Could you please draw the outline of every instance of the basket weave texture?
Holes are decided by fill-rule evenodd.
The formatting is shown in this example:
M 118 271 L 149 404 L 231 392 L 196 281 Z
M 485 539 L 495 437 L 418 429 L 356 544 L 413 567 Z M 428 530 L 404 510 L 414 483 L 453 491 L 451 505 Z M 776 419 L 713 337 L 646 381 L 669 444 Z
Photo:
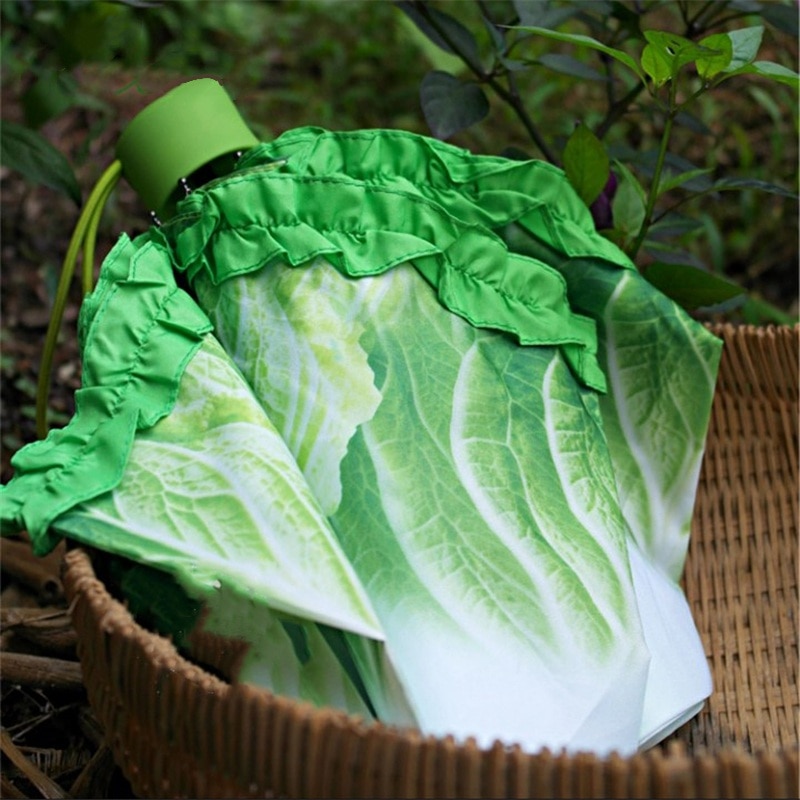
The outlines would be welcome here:
M 89 553 L 77 548 L 67 554 L 64 571 L 90 703 L 105 729 L 116 759 L 138 795 L 145 797 L 554 797 L 798 797 L 798 525 L 798 359 L 800 327 L 760 328 L 724 325 L 713 328 L 725 343 L 695 511 L 693 534 L 683 583 L 713 672 L 715 691 L 703 711 L 663 744 L 631 757 L 532 753 L 498 742 L 489 749 L 364 722 L 334 710 L 313 708 L 250 686 L 230 684 L 179 655 L 171 643 L 139 626 L 96 576 Z M 217 667 L 236 654 L 217 652 Z

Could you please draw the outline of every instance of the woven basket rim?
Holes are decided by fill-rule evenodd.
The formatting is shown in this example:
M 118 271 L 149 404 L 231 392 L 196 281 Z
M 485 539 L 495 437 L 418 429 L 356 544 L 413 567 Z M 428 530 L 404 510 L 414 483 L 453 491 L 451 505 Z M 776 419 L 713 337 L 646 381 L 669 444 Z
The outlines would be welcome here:
M 89 647 L 100 648 L 99 656 L 107 657 L 112 684 L 125 669 L 165 682 L 165 705 L 170 697 L 185 698 L 189 685 L 203 697 L 214 698 L 216 713 L 278 716 L 302 738 L 308 735 L 313 753 L 326 736 L 347 738 L 347 748 L 363 748 L 369 759 L 415 752 L 414 759 L 446 761 L 452 771 L 456 763 L 473 764 L 481 759 L 479 770 L 495 769 L 492 765 L 506 764 L 504 769 L 539 770 L 548 775 L 574 776 L 580 787 L 596 778 L 607 788 L 579 796 L 602 796 L 617 775 L 625 787 L 613 796 L 785 796 L 797 781 L 799 745 L 794 741 L 778 738 L 776 747 L 749 747 L 739 741 L 720 744 L 688 743 L 674 736 L 646 751 L 627 756 L 549 750 L 527 752 L 517 744 L 497 741 L 489 747 L 478 747 L 473 739 L 457 740 L 453 736 L 439 737 L 360 718 L 334 708 L 323 708 L 275 694 L 264 688 L 228 682 L 181 654 L 170 640 L 141 626 L 122 603 L 113 597 L 94 571 L 91 548 L 73 547 L 66 553 L 63 569 L 65 590 L 74 609 L 81 659 L 88 687 L 94 682 L 97 652 L 82 652 Z M 730 346 L 733 365 L 721 376 L 717 391 L 737 394 L 741 392 L 771 408 L 780 407 L 784 426 L 778 434 L 786 439 L 792 435 L 795 448 L 788 475 L 797 477 L 797 408 L 799 388 L 797 374 L 800 326 L 758 326 L 723 323 L 707 326 Z M 776 375 L 769 373 L 749 348 L 765 342 L 790 368 Z M 98 702 L 106 704 L 104 714 L 122 727 L 130 723 L 123 706 L 134 702 L 131 696 L 113 698 L 100 694 Z M 276 787 L 292 797 L 326 794 L 323 784 L 307 784 L 297 775 Z M 127 770 L 143 779 L 130 742 L 113 733 L 117 760 L 127 763 Z M 222 776 L 211 794 L 232 796 L 244 791 L 234 778 Z M 175 724 L 183 709 L 177 709 L 174 717 L 151 719 L 149 730 L 160 730 Z M 187 770 L 207 767 L 200 756 Z M 365 784 L 364 794 L 380 794 L 373 784 Z M 156 783 L 155 796 L 168 795 L 163 785 Z M 692 795 L 689 788 L 701 786 L 702 795 Z M 207 719 L 222 720 L 236 717 L 212 716 Z M 448 787 L 443 793 L 460 793 Z M 458 796 L 478 796 L 470 791 Z
M 460 741 L 450 734 L 443 737 L 422 733 L 416 729 L 390 725 L 377 720 L 366 720 L 359 716 L 331 707 L 318 707 L 308 702 L 278 695 L 265 688 L 249 684 L 235 684 L 223 679 L 181 653 L 170 639 L 146 628 L 137 622 L 125 605 L 111 595 L 105 585 L 95 574 L 91 548 L 76 545 L 66 552 L 63 564 L 63 574 L 70 604 L 74 605 L 78 596 L 87 595 L 105 635 L 118 635 L 143 642 L 153 664 L 164 668 L 203 689 L 222 695 L 235 691 L 262 695 L 273 702 L 287 703 L 305 715 L 315 716 L 333 722 L 335 726 L 391 733 L 399 733 L 415 741 L 447 741 L 459 746 L 468 746 L 487 753 L 500 746 L 526 752 L 520 745 L 497 740 L 489 747 L 478 747 L 473 736 Z M 538 751 L 528 752 L 529 755 L 546 754 L 574 759 L 590 756 L 602 761 L 629 760 L 639 758 L 641 753 L 625 756 L 613 751 L 605 756 L 598 756 L 590 750 L 566 753 L 566 749 L 553 749 L 545 747 Z M 736 742 L 717 749 L 699 748 L 692 754 L 698 757 L 725 752 L 757 756 L 763 753 L 793 752 L 797 746 L 782 747 L 777 751 L 762 749 L 753 752 Z M 688 749 L 681 741 L 667 741 L 666 757 L 685 758 Z

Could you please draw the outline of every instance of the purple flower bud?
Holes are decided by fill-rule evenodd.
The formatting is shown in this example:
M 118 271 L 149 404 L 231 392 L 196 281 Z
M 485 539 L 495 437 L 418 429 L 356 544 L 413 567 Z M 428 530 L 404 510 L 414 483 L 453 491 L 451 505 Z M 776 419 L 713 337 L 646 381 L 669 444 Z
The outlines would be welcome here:
M 590 210 L 597 230 L 604 230 L 612 227 L 613 222 L 612 217 L 611 204 L 609 198 L 602 192 L 590 207 Z
M 609 199 L 613 199 L 617 189 L 618 185 L 618 180 L 616 175 L 613 171 L 609 171 L 609 177 L 607 181 L 606 185 L 604 189 L 604 193 L 608 195 Z
M 609 177 L 605 186 L 601 193 L 590 207 L 590 211 L 594 220 L 595 226 L 597 230 L 603 230 L 612 228 L 613 224 L 612 209 L 611 204 L 617 189 L 618 182 L 616 176 L 613 172 L 609 172 Z

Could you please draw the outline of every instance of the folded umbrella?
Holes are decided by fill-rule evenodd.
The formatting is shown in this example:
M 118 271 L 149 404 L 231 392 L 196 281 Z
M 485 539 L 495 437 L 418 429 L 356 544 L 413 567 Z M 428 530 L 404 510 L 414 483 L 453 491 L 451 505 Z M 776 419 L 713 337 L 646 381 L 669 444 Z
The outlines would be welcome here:
M 719 352 L 718 341 L 642 279 L 622 252 L 595 232 L 589 214 L 560 171 L 548 165 L 477 156 L 434 140 L 398 131 L 329 132 L 307 127 L 256 145 L 231 122 L 194 168 L 182 162 L 181 131 L 165 136 L 163 120 L 188 112 L 217 120 L 233 113 L 213 81 L 188 83 L 145 110 L 124 132 L 119 149 L 123 172 L 164 221 L 134 242 L 120 239 L 82 313 L 84 361 L 91 364 L 92 350 L 108 357 L 105 370 L 85 370 L 83 394 L 110 395 L 96 426 L 81 404 L 71 425 L 17 454 L 15 477 L 2 494 L 5 529 L 27 528 L 42 553 L 63 534 L 172 574 L 188 595 L 207 604 L 206 629 L 244 638 L 251 645 L 238 679 L 436 734 L 520 743 L 525 746 L 629 752 L 657 741 L 698 710 L 711 688 L 705 657 L 679 584 Z M 154 355 L 152 367 L 140 363 L 137 346 L 105 309 L 119 295 L 146 295 L 152 285 L 166 286 L 195 324 L 182 357 Z M 132 328 L 147 333 L 163 322 L 160 302 L 152 300 Z M 78 487 L 63 479 L 65 466 L 103 479 Z M 174 285 L 173 269 L 186 275 L 194 300 Z M 177 177 L 190 174 L 191 193 L 182 199 Z M 180 163 L 147 157 L 160 147 Z M 167 314 L 170 334 L 185 325 Z M 104 427 L 126 435 L 103 438 Z

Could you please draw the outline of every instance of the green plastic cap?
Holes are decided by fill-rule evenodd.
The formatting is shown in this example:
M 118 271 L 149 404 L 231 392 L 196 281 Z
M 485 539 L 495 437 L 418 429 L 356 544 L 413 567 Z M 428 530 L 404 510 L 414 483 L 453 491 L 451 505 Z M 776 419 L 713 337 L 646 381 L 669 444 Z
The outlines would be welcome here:
M 139 113 L 124 130 L 117 145 L 116 154 L 122 165 L 123 174 L 149 209 L 162 216 L 169 208 L 182 180 L 219 157 L 252 147 L 259 142 L 247 126 L 226 90 L 216 80 L 203 78 L 185 83 L 168 92 Z

